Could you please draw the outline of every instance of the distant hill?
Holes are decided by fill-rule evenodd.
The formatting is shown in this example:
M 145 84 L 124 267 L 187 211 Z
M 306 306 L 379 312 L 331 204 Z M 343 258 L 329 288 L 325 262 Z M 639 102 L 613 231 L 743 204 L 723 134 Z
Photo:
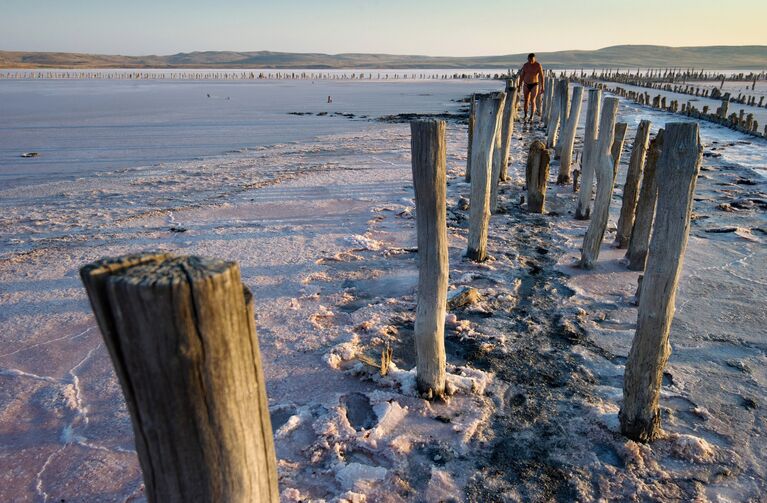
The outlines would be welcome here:
M 349 53 L 335 55 L 316 53 L 290 53 L 265 51 L 249 52 L 215 51 L 183 53 L 165 56 L 131 56 L 44 52 L 22 52 L 0 51 L 0 68 L 252 68 L 257 69 L 280 68 L 292 69 L 397 68 L 444 68 L 448 69 L 475 68 L 515 68 L 525 61 L 526 53 L 492 56 L 468 57 L 431 57 L 427 56 Z M 548 68 L 667 67 L 718 69 L 767 69 L 767 46 L 734 46 L 672 47 L 649 45 L 619 45 L 596 50 L 575 50 L 537 53 L 540 61 Z

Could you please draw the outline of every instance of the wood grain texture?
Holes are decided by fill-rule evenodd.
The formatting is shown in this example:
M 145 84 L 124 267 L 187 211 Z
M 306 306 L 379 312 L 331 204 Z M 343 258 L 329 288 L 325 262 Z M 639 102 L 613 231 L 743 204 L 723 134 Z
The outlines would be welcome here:
M 474 143 L 472 155 L 472 176 L 469 215 L 469 231 L 468 244 L 466 256 L 470 259 L 481 262 L 487 258 L 487 240 L 490 211 L 490 201 L 493 153 L 495 149 L 495 142 L 498 128 L 500 124 L 499 118 L 505 101 L 505 93 L 496 93 L 478 96 L 475 129 Z
M 643 271 L 645 267 L 655 212 L 658 191 L 656 180 L 656 167 L 662 151 L 664 142 L 664 130 L 660 129 L 655 137 L 650 143 L 644 169 L 639 198 L 636 209 L 634 223 L 630 237 L 626 257 L 628 261 L 628 270 Z
M 546 142 L 547 148 L 554 148 L 556 143 L 558 130 L 560 126 L 561 116 L 561 97 L 562 87 L 559 80 L 555 80 L 553 84 L 553 93 L 551 99 L 551 112 L 549 116 L 549 121 L 547 125 L 547 131 Z
M 585 220 L 590 218 L 591 213 L 594 179 L 595 181 L 595 169 L 593 163 L 593 153 L 596 149 L 596 143 L 598 135 L 598 123 L 600 115 L 602 94 L 601 89 L 590 89 L 588 95 L 588 103 L 586 123 L 583 142 L 583 151 L 581 159 L 581 179 L 575 216 L 578 220 Z
M 622 157 L 623 147 L 627 130 L 627 123 L 618 122 L 615 126 L 614 137 L 610 152 L 613 162 L 613 181 L 617 176 L 620 163 Z
M 160 254 L 147 254 L 104 260 L 82 267 L 81 276 L 115 368 L 132 418 L 136 447 L 145 481 L 145 495 L 150 502 L 221 501 L 242 502 L 279 502 L 274 445 L 253 314 L 252 297 L 241 283 L 239 269 L 236 263 L 193 257 L 171 257 Z
M 510 161 L 509 157 L 514 127 L 518 98 L 518 90 L 513 84 L 511 80 L 508 80 L 506 90 L 506 100 L 504 104 L 504 110 L 502 122 L 502 139 L 503 143 L 502 148 L 502 156 L 500 168 L 500 173 L 499 177 L 500 181 L 505 181 L 508 179 L 507 168 Z
M 415 328 L 415 338 L 417 361 L 417 387 L 422 396 L 433 398 L 444 396 L 446 375 L 446 358 L 444 340 L 444 329 L 449 271 L 446 220 L 446 158 L 445 121 L 424 120 L 411 122 L 411 138 L 412 170 L 415 192 L 419 274 Z
M 569 83 L 568 79 L 564 78 L 557 83 L 560 87 L 559 96 L 560 101 L 559 106 L 559 135 L 556 140 L 554 148 L 555 152 L 555 160 L 560 158 L 565 127 L 569 119 L 570 111 L 570 101 L 571 96 Z
M 530 147 L 526 167 L 526 182 L 528 197 L 527 207 L 529 212 L 536 213 L 544 213 L 546 192 L 549 173 L 550 154 L 545 145 L 541 140 L 535 140 Z
M 599 128 L 599 136 L 594 154 L 594 164 L 597 181 L 597 188 L 593 214 L 584 238 L 580 266 L 585 269 L 592 269 L 597 261 L 609 215 L 609 209 L 614 183 L 614 159 L 610 151 L 614 141 L 614 137 L 618 104 L 618 98 L 604 98 Z
M 619 248 L 627 248 L 633 225 L 635 212 L 639 194 L 639 188 L 648 148 L 651 122 L 643 119 L 638 126 L 632 149 L 630 160 L 623 189 L 621 210 L 617 226 L 616 243 Z
M 670 355 L 669 334 L 675 308 L 675 297 L 688 239 L 693 198 L 703 150 L 700 143 L 698 123 L 670 123 L 665 126 L 664 145 L 657 167 L 658 193 L 657 209 L 647 265 L 642 282 L 636 332 L 626 364 L 623 391 L 624 400 L 619 415 L 622 433 L 631 439 L 642 442 L 650 442 L 662 436 L 658 403 L 664 368 Z
M 473 141 L 475 118 L 476 99 L 474 94 L 472 94 L 468 122 L 468 136 L 467 161 L 465 175 L 464 179 L 467 183 L 471 181 L 471 165 Z
M 573 89 L 569 115 L 561 136 L 560 165 L 557 179 L 557 183 L 562 185 L 571 183 L 571 169 L 574 145 L 577 126 L 579 121 L 582 104 L 583 86 L 575 86 Z

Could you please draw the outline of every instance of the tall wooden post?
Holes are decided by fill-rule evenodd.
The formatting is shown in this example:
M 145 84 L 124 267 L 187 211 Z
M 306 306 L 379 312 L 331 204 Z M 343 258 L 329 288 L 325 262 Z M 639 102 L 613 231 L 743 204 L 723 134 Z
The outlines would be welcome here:
M 557 83 L 560 87 L 559 94 L 560 103 L 559 106 L 559 135 L 556 140 L 554 148 L 555 152 L 555 158 L 559 159 L 561 155 L 562 144 L 566 125 L 569 119 L 570 109 L 570 90 L 568 78 L 563 78 Z
M 559 81 L 555 81 L 551 103 L 551 112 L 549 121 L 547 127 L 547 135 L 546 142 L 547 148 L 554 148 L 557 137 L 557 132 L 560 126 L 561 106 L 561 88 Z
M 490 197 L 489 206 L 490 212 L 494 214 L 498 211 L 498 196 L 503 160 L 503 120 L 504 110 L 501 110 L 499 114 L 495 137 L 492 159 L 492 165 L 490 183 Z M 508 101 L 508 95 L 505 95 L 504 104 Z
M 544 213 L 546 191 L 549 172 L 550 155 L 544 143 L 539 140 L 535 140 L 530 147 L 526 167 L 526 184 L 528 196 L 528 211 L 535 213 Z
M 576 219 L 583 220 L 590 218 L 591 210 L 591 202 L 593 191 L 595 172 L 592 160 L 596 145 L 598 134 L 598 121 L 600 116 L 602 91 L 599 89 L 590 89 L 589 91 L 586 124 L 583 143 L 583 152 L 581 158 L 581 182 L 578 194 L 578 200 L 575 215 Z
M 617 226 L 617 231 L 616 242 L 619 248 L 627 248 L 630 235 L 633 227 L 635 211 L 639 193 L 639 186 L 646 157 L 649 139 L 651 121 L 647 120 L 642 120 L 638 126 L 636 136 L 632 147 L 632 151 L 625 182 L 623 190 L 621 211 Z
M 449 273 L 446 222 L 446 149 L 444 121 L 424 120 L 411 122 L 411 135 L 412 169 L 415 193 L 419 273 L 415 327 L 415 335 L 417 366 L 417 386 L 420 393 L 430 398 L 444 396 L 446 373 L 446 360 L 444 340 L 444 325 L 448 277 Z
M 583 87 L 576 85 L 573 89 L 572 99 L 568 119 L 561 136 L 561 142 L 560 165 L 557 183 L 562 185 L 569 184 L 571 179 L 571 167 L 576 130 L 580 115 L 582 104 Z
M 654 226 L 647 266 L 643 278 L 639 302 L 637 328 L 625 369 L 623 392 L 624 399 L 619 415 L 622 434 L 634 440 L 647 443 L 661 436 L 659 398 L 664 368 L 670 355 L 669 332 L 675 309 L 675 295 L 688 239 L 694 192 L 702 158 L 702 150 L 697 123 L 668 123 L 665 129 L 665 145 L 657 166 L 658 189 L 657 216 Z
M 654 139 L 650 142 L 641 185 L 641 189 L 636 209 L 635 218 L 629 241 L 626 257 L 628 261 L 628 270 L 643 271 L 645 267 L 655 212 L 658 190 L 656 180 L 656 166 L 663 149 L 664 139 L 664 130 L 660 129 Z
M 476 98 L 474 94 L 472 94 L 468 124 L 468 137 L 467 162 L 465 176 L 465 182 L 471 182 L 471 165 L 472 153 L 473 139 L 475 124 L 475 120 Z
M 515 112 L 517 107 L 518 91 L 511 80 L 507 80 L 506 89 L 506 100 L 504 106 L 504 110 L 502 122 L 502 155 L 500 167 L 500 173 L 499 177 L 502 182 L 508 180 L 507 171 L 511 142 L 514 128 Z
M 252 295 L 242 284 L 237 263 L 194 257 L 172 257 L 160 254 L 145 254 L 104 260 L 82 267 L 81 276 L 131 414 L 136 448 L 144 477 L 146 498 L 151 502 L 223 501 L 242 502 L 262 501 L 279 502 L 275 453 L 264 379 L 254 321 Z
M 476 119 L 474 141 L 472 156 L 472 174 L 469 219 L 469 231 L 468 244 L 466 256 L 470 259 L 480 262 L 484 261 L 487 257 L 486 249 L 490 212 L 489 208 L 490 200 L 493 155 L 497 130 L 500 124 L 499 120 L 505 99 L 504 92 L 477 96 Z
M 609 215 L 609 208 L 614 182 L 614 159 L 610 152 L 614 137 L 616 118 L 619 103 L 618 98 L 605 98 L 600 120 L 599 135 L 596 149 L 594 153 L 594 164 L 597 181 L 597 189 L 594 207 L 594 213 L 592 217 L 584 239 L 580 264 L 585 269 L 592 269 L 598 257 Z
M 623 149 L 627 127 L 627 123 L 620 122 L 615 124 L 614 139 L 610 152 L 613 160 L 613 178 L 617 176 Z

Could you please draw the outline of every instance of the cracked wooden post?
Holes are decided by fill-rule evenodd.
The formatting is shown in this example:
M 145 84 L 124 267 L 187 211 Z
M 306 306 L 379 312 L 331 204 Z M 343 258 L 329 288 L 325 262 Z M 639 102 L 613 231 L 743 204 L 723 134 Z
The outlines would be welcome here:
M 500 124 L 499 120 L 505 97 L 503 92 L 478 96 L 477 102 L 474 141 L 472 156 L 472 174 L 469 215 L 469 231 L 468 244 L 466 256 L 470 259 L 481 262 L 487 258 L 486 248 L 490 213 L 490 200 L 493 154 L 497 129 Z
M 547 184 L 549 173 L 549 169 L 550 155 L 544 143 L 539 140 L 535 140 L 530 147 L 526 167 L 526 183 L 528 198 L 528 211 L 535 213 L 544 213 L 544 208 Z
M 411 144 L 412 166 L 415 194 L 419 274 L 416 315 L 414 332 L 415 336 L 417 367 L 417 387 L 421 395 L 430 399 L 444 396 L 446 376 L 446 359 L 444 339 L 444 330 L 448 276 L 449 272 L 446 221 L 446 149 L 444 121 L 421 120 L 411 122 Z
M 616 243 L 619 248 L 627 248 L 633 226 L 635 213 L 639 192 L 639 187 L 648 147 L 651 122 L 643 119 L 639 124 L 633 145 L 622 196 L 622 204 L 617 227 Z
M 635 441 L 650 442 L 661 436 L 659 398 L 664 368 L 670 355 L 669 333 L 675 309 L 675 296 L 689 234 L 691 212 L 694 192 L 702 158 L 702 150 L 697 123 L 668 123 L 665 128 L 664 147 L 657 165 L 658 192 L 657 211 L 646 269 L 643 277 L 639 302 L 637 327 L 625 369 L 622 406 L 619 415 L 622 434 Z
M 476 99 L 474 94 L 472 94 L 468 123 L 468 136 L 467 161 L 464 181 L 469 182 L 471 181 L 471 164 L 472 154 L 473 138 L 475 122 Z
M 570 91 L 569 82 L 565 77 L 557 83 L 560 87 L 559 96 L 560 101 L 559 106 L 559 133 L 554 145 L 555 155 L 555 159 L 559 159 L 561 155 L 561 152 L 566 125 L 569 119 L 570 109 Z
M 507 80 L 506 89 L 506 100 L 504 106 L 504 112 L 502 121 L 502 154 L 499 179 L 504 182 L 508 179 L 507 172 L 511 142 L 514 128 L 515 112 L 517 107 L 518 91 L 511 80 Z
M 610 152 L 613 160 L 613 174 L 614 180 L 617 175 L 622 155 L 624 142 L 627 129 L 627 123 L 620 122 L 615 124 L 614 139 Z
M 143 254 L 102 260 L 83 267 L 80 273 L 122 389 L 132 421 L 136 448 L 143 474 L 147 499 L 151 502 L 258 502 L 279 502 L 275 453 L 264 378 L 255 327 L 252 296 L 242 284 L 238 265 L 233 262 L 195 257 L 173 257 L 163 254 Z
M 503 127 L 502 123 L 503 117 L 503 110 L 501 110 L 498 117 L 499 121 L 496 130 L 492 159 L 492 163 L 490 183 L 490 193 L 489 208 L 491 213 L 494 214 L 498 212 L 498 196 L 500 181 L 503 152 Z M 508 98 L 506 96 L 505 102 Z
M 603 239 L 609 215 L 609 209 L 614 183 L 614 159 L 610 152 L 614 138 L 617 112 L 619 103 L 618 98 L 604 98 L 599 127 L 599 136 L 593 159 L 597 181 L 597 188 L 594 206 L 594 211 L 585 236 L 583 244 L 580 266 L 585 269 L 592 269 L 599 256 L 600 246 Z
M 637 271 L 644 271 L 655 212 L 658 190 L 656 180 L 656 166 L 662 152 L 664 141 L 664 130 L 660 129 L 654 139 L 650 142 L 641 185 L 641 189 L 636 209 L 634 224 L 630 236 L 626 257 L 628 261 L 627 269 Z
M 546 142 L 547 148 L 554 148 L 557 138 L 557 132 L 560 124 L 561 106 L 561 90 L 560 81 L 555 80 L 553 86 L 554 87 L 550 105 L 551 112 L 549 116 L 549 121 L 547 125 L 547 133 Z
M 570 183 L 571 179 L 571 170 L 574 142 L 582 105 L 583 86 L 574 86 L 568 119 L 561 136 L 561 141 L 560 166 L 557 180 L 557 184 L 565 185 Z
M 585 220 L 590 218 L 591 210 L 591 202 L 593 191 L 595 172 L 592 162 L 593 153 L 596 147 L 596 143 L 598 135 L 598 121 L 600 116 L 602 91 L 599 89 L 589 89 L 587 116 L 583 142 L 583 147 L 581 159 L 581 182 L 578 194 L 578 200 L 576 209 L 575 218 L 581 220 Z

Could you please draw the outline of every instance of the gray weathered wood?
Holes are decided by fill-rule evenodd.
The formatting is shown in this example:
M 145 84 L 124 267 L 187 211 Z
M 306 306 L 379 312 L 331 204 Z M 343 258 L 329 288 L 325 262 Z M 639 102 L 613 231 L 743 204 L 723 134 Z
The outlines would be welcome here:
M 500 124 L 499 120 L 505 99 L 505 93 L 496 93 L 487 95 L 478 95 L 477 100 L 475 130 L 472 157 L 472 174 L 469 217 L 469 231 L 468 244 L 466 256 L 470 259 L 481 262 L 487 258 L 486 248 L 490 213 L 490 199 L 493 155 L 497 130 Z
M 275 453 L 264 379 L 254 321 L 252 296 L 242 284 L 237 263 L 194 257 L 172 257 L 158 253 L 107 259 L 82 267 L 81 276 L 122 388 L 132 420 L 136 448 L 144 477 L 146 498 L 151 502 L 230 502 L 279 502 Z
M 475 120 L 476 99 L 474 94 L 472 94 L 468 123 L 468 136 L 467 161 L 464 181 L 469 182 L 471 181 L 471 168 L 472 150 L 474 130 Z
M 526 167 L 526 184 L 528 196 L 528 211 L 535 213 L 544 213 L 546 191 L 549 172 L 550 155 L 544 143 L 539 140 L 535 140 L 530 147 Z
M 613 160 L 613 173 L 614 179 L 617 175 L 622 155 L 624 142 L 627 129 L 627 123 L 620 122 L 615 124 L 614 139 L 610 152 Z
M 555 159 L 559 159 L 561 155 L 562 144 L 564 136 L 564 130 L 569 119 L 570 109 L 570 94 L 569 79 L 563 78 L 557 83 L 560 87 L 559 94 L 560 103 L 559 104 L 559 135 L 556 140 L 554 148 L 555 152 Z
M 553 85 L 554 88 L 550 106 L 551 112 L 547 126 L 547 133 L 546 142 L 547 148 L 553 148 L 556 143 L 558 130 L 560 125 L 561 105 L 561 94 L 562 86 L 560 85 L 560 81 L 555 81 Z
M 575 215 L 576 219 L 583 220 L 590 218 L 595 172 L 594 167 L 592 162 L 593 154 L 596 148 L 596 142 L 598 135 L 598 123 L 600 115 L 602 91 L 599 89 L 589 89 L 588 104 L 586 123 L 583 142 L 583 150 L 581 158 L 581 181 L 578 196 L 578 200 Z
M 614 159 L 610 152 L 614 140 L 615 124 L 618 106 L 618 98 L 604 98 L 599 127 L 599 135 L 596 148 L 594 152 L 594 164 L 597 181 L 597 188 L 593 214 L 584 239 L 580 264 L 581 268 L 592 269 L 599 256 L 600 246 L 603 239 L 609 215 L 609 209 L 614 183 Z
M 659 398 L 664 368 L 670 355 L 669 333 L 675 309 L 675 297 L 689 234 L 693 196 L 702 158 L 702 150 L 697 123 L 668 123 L 665 128 L 664 146 L 657 167 L 658 190 L 657 215 L 653 230 L 647 266 L 643 277 L 639 301 L 637 327 L 626 365 L 623 390 L 624 399 L 619 415 L 622 434 L 636 441 L 649 442 L 662 436 L 660 421 Z
M 633 145 L 622 196 L 622 204 L 617 227 L 616 243 L 619 248 L 627 248 L 634 221 L 634 217 L 639 193 L 639 187 L 648 147 L 651 122 L 643 119 L 639 124 Z
M 420 393 L 428 398 L 442 397 L 445 391 L 446 369 L 446 360 L 444 340 L 444 329 L 449 268 L 446 223 L 446 149 L 444 121 L 425 120 L 411 122 L 411 136 L 412 170 L 415 192 L 419 277 L 415 326 L 414 332 L 415 336 L 417 367 L 417 387 Z
M 650 143 L 645 164 L 638 203 L 636 208 L 634 224 L 630 236 L 626 257 L 628 261 L 628 269 L 636 271 L 643 271 L 645 267 L 655 212 L 658 191 L 656 180 L 656 166 L 662 152 L 664 141 L 664 130 L 660 129 L 655 137 Z
M 557 180 L 557 184 L 569 184 L 571 180 L 571 170 L 574 142 L 582 105 L 583 86 L 574 86 L 573 91 L 568 118 L 561 136 L 560 166 Z
M 489 208 L 491 213 L 496 213 L 498 210 L 498 194 L 500 186 L 501 166 L 503 163 L 503 113 L 503 109 L 499 114 L 499 121 L 495 136 L 492 163 L 490 186 L 490 195 Z M 505 103 L 508 99 L 507 95 L 504 101 Z
M 518 92 L 517 87 L 514 86 L 512 81 L 508 79 L 506 89 L 506 100 L 504 106 L 504 112 L 502 121 L 502 139 L 503 143 L 502 148 L 503 153 L 500 168 L 500 180 L 505 181 L 508 179 L 507 168 L 509 161 L 511 142 L 514 129 L 515 113 L 517 108 Z

